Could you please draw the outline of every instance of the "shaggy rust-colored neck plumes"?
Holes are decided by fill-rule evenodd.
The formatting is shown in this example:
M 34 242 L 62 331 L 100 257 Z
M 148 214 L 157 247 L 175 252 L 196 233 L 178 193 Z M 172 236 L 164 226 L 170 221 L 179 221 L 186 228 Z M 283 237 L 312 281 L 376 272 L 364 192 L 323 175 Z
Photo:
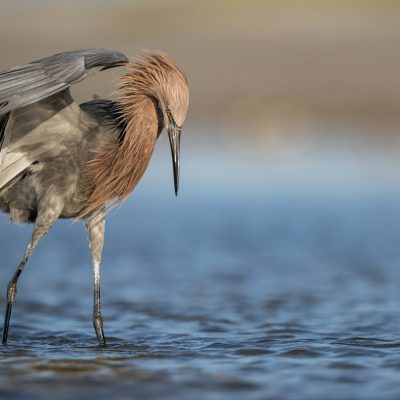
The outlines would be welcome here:
M 131 193 L 143 175 L 145 171 L 153 151 L 159 128 L 159 118 L 157 114 L 157 107 L 161 110 L 163 115 L 162 122 L 168 129 L 168 119 L 166 113 L 166 106 L 170 109 L 177 123 L 182 124 L 187 112 L 189 100 L 187 81 L 185 76 L 172 59 L 165 54 L 157 52 L 146 52 L 140 61 L 128 66 L 128 74 L 120 78 L 120 88 L 116 93 L 116 100 L 121 110 L 121 121 L 125 127 L 121 140 L 114 136 L 108 143 L 98 150 L 87 164 L 84 173 L 87 183 L 85 189 L 91 193 L 83 214 L 87 215 L 103 207 L 111 202 L 119 203 Z

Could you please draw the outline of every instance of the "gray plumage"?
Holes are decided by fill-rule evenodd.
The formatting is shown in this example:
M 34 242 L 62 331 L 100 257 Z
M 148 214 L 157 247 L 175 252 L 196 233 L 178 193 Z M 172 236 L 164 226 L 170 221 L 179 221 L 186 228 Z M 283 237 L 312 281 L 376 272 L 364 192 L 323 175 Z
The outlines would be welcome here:
M 73 100 L 69 91 L 69 87 L 85 78 L 90 69 L 105 69 L 123 65 L 129 61 L 122 53 L 101 49 L 92 49 L 62 53 L 41 59 L 26 65 L 12 68 L 0 74 L 0 112 L 3 116 L 0 123 L 0 190 L 12 180 L 24 172 L 24 185 L 14 185 L 13 190 L 0 200 L 0 207 L 11 214 L 11 218 L 22 223 L 32 219 L 28 214 L 37 208 L 29 194 L 39 185 L 37 181 L 46 182 L 46 187 L 56 186 L 59 193 L 61 186 L 64 192 L 58 194 L 64 198 L 76 190 L 81 170 L 88 157 L 89 151 L 99 146 L 103 135 L 111 134 L 110 124 L 101 123 L 98 112 L 92 119 L 93 108 L 84 113 Z M 61 217 L 71 218 L 78 214 L 82 207 L 79 203 L 85 200 L 77 197 L 70 200 Z M 29 185 L 26 178 L 34 169 L 36 173 L 35 177 Z M 43 171 L 38 175 L 39 169 Z
M 128 58 L 119 52 L 92 49 L 64 53 L 38 60 L 26 65 L 12 68 L 0 73 L 0 209 L 10 214 L 11 221 L 20 223 L 35 222 L 31 242 L 16 273 L 8 286 L 7 297 L 8 304 L 4 323 L 3 344 L 7 341 L 9 321 L 13 302 L 15 298 L 18 278 L 30 256 L 33 249 L 42 237 L 59 218 L 73 218 L 79 215 L 87 200 L 78 189 L 83 168 L 88 159 L 90 151 L 100 146 L 103 138 L 116 133 L 115 128 L 108 119 L 102 123 L 105 114 L 101 115 L 86 104 L 84 112 L 73 100 L 67 88 L 86 77 L 90 69 L 105 69 L 119 66 L 128 62 Z M 92 250 L 95 281 L 94 325 L 100 343 L 105 344 L 100 309 L 99 269 L 101 250 L 103 245 L 104 213 L 101 211 L 86 221 L 90 246 Z
M 3 333 L 3 344 L 7 342 L 11 312 L 17 289 L 17 281 L 37 244 L 59 218 L 84 219 L 86 226 L 93 258 L 94 292 L 93 322 L 99 344 L 105 344 L 100 304 L 100 261 L 104 238 L 105 218 L 105 208 L 108 202 L 126 197 L 133 189 L 143 174 L 149 161 L 156 140 L 163 128 L 167 127 L 172 150 L 176 193 L 178 188 L 179 166 L 179 143 L 181 127 L 188 108 L 188 91 L 186 78 L 169 56 L 156 52 L 149 52 L 142 61 L 130 66 L 130 73 L 122 79 L 122 91 L 117 101 L 98 99 L 79 105 L 72 99 L 69 87 L 87 77 L 90 71 L 98 71 L 128 64 L 128 58 L 119 52 L 102 49 L 88 49 L 67 52 L 40 59 L 25 65 L 14 67 L 0 73 L 0 210 L 9 214 L 12 222 L 25 223 L 34 222 L 32 238 L 23 258 L 7 288 L 7 304 Z
M 28 105 L 46 98 L 52 95 L 60 92 L 87 77 L 89 70 L 96 69 L 102 70 L 124 65 L 128 62 L 128 58 L 119 52 L 102 49 L 88 49 L 61 53 L 48 57 L 43 58 L 22 66 L 17 66 L 4 71 L 0 75 L 0 115 L 18 108 Z

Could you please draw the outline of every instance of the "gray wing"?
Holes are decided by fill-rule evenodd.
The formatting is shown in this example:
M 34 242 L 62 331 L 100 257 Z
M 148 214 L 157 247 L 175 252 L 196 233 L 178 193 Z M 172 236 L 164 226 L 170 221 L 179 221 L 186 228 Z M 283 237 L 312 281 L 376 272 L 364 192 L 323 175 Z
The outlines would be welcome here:
M 68 101 L 70 86 L 84 79 L 91 70 L 102 70 L 124 65 L 128 62 L 128 58 L 120 52 L 102 49 L 87 49 L 67 52 L 40 59 L 25 65 L 13 67 L 0 73 L 0 188 L 11 179 L 32 163 L 34 154 L 21 149 L 28 143 L 36 142 L 33 148 L 44 151 L 54 144 L 54 131 L 66 130 L 65 134 L 71 134 L 66 126 L 60 124 L 50 116 L 65 112 L 64 107 Z M 40 125 L 41 129 L 37 129 Z
M 5 156 L 5 150 L 7 147 L 10 139 L 12 122 L 11 113 L 8 113 L 0 117 L 0 167 L 2 166 Z
M 0 117 L 5 114 L 13 110 L 39 101 L 64 90 L 85 78 L 88 74 L 89 70 L 94 69 L 102 70 L 124 65 L 128 62 L 128 58 L 122 53 L 115 51 L 103 49 L 86 49 L 61 53 L 34 61 L 28 64 L 11 68 L 0 73 Z

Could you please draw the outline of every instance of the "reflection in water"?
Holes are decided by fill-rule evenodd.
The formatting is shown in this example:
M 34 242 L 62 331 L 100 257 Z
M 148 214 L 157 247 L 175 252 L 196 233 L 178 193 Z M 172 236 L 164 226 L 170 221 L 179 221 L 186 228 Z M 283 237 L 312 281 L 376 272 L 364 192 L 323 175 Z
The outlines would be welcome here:
M 7 347 L 0 347 L 0 397 L 10 399 L 53 399 L 55 391 L 58 398 L 186 398 L 229 399 L 294 398 L 399 398 L 398 380 L 400 365 L 399 319 L 400 253 L 400 193 L 381 179 L 367 183 L 358 181 L 352 160 L 338 159 L 336 168 L 325 169 L 330 162 L 322 157 L 308 167 L 285 169 L 261 159 L 231 162 L 222 151 L 218 157 L 190 154 L 183 160 L 182 197 L 174 200 L 169 159 L 156 158 L 136 195 L 119 211 L 109 216 L 102 274 L 102 292 L 106 333 L 109 345 L 104 349 L 98 348 L 91 323 L 92 282 L 90 257 L 82 225 L 63 221 L 44 239 L 22 277 Z M 0 282 L 3 291 L 28 240 L 30 230 L 3 224 L 0 232 L 1 254 Z M 234 185 L 235 177 L 245 186 L 246 191 Z M 224 176 L 219 185 L 214 179 Z M 339 190 L 341 182 L 347 190 Z

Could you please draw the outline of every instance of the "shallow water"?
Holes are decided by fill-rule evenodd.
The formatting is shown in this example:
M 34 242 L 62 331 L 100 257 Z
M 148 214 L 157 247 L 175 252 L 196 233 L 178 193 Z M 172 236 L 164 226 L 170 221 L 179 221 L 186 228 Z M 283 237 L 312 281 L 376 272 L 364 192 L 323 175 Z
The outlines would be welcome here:
M 8 347 L 0 347 L 0 397 L 10 399 L 84 399 L 88 398 L 237 399 L 349 399 L 400 399 L 400 193 L 390 181 L 381 178 L 395 173 L 394 165 L 386 163 L 384 155 L 374 158 L 376 175 L 371 179 L 365 178 L 371 161 L 334 156 L 301 163 L 273 162 L 228 156 L 222 151 L 217 163 L 213 153 L 203 165 L 201 153 L 192 154 L 191 164 L 185 159 L 181 198 L 173 199 L 169 160 L 156 159 L 138 193 L 122 209 L 109 215 L 102 269 L 102 299 L 108 347 L 98 348 L 91 323 L 92 285 L 90 257 L 83 227 L 80 223 L 60 222 L 42 242 L 22 276 L 13 315 Z M 0 233 L 1 266 L 0 283 L 3 291 L 29 239 L 30 229 L 6 224 L 4 216 Z M 365 179 L 358 179 L 361 168 Z M 0 307 L 5 307 L 2 295 Z

